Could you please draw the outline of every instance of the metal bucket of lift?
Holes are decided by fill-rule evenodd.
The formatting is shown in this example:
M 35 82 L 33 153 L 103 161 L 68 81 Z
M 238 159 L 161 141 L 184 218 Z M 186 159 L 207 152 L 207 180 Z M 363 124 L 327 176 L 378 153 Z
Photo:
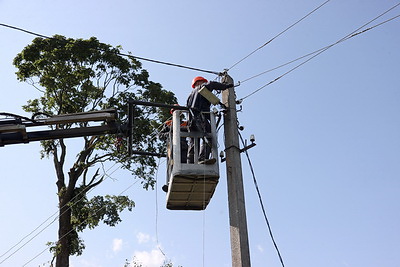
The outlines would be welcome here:
M 168 181 L 167 204 L 167 208 L 173 210 L 204 210 L 210 201 L 215 191 L 219 178 L 219 169 L 218 160 L 213 164 L 199 164 L 199 150 L 200 144 L 206 140 L 211 140 L 211 144 L 207 143 L 204 145 L 210 145 L 211 149 L 210 158 L 218 159 L 217 143 L 216 122 L 214 113 L 210 113 L 210 118 L 211 132 L 192 132 L 187 130 L 187 127 L 181 126 L 183 121 L 182 116 L 188 117 L 188 111 L 176 110 L 173 114 L 172 131 L 169 140 L 169 151 L 167 157 L 167 175 Z M 186 156 L 181 154 L 186 152 L 183 147 L 190 137 L 194 142 L 194 163 L 186 163 Z

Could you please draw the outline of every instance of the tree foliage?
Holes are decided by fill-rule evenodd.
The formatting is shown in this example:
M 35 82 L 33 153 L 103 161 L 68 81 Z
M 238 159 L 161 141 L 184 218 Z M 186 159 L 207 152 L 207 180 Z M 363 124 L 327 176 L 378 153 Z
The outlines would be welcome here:
M 150 81 L 148 73 L 134 57 L 121 55 L 122 47 L 114 47 L 100 42 L 94 37 L 86 40 L 66 38 L 58 34 L 50 38 L 36 38 L 15 57 L 14 64 L 17 68 L 17 78 L 21 81 L 28 82 L 41 92 L 41 96 L 31 100 L 23 107 L 25 111 L 32 113 L 34 118 L 41 116 L 51 116 L 63 114 L 85 112 L 103 109 L 116 109 L 118 114 L 117 123 L 122 126 L 127 120 L 127 102 L 131 99 L 172 104 L 177 102 L 173 93 L 163 89 L 160 84 Z M 114 227 L 121 219 L 118 214 L 125 209 L 131 210 L 135 204 L 129 198 L 122 196 L 98 196 L 88 199 L 86 194 L 105 179 L 106 173 L 102 172 L 101 164 L 109 161 L 119 163 L 124 168 L 140 179 L 145 189 L 155 186 L 153 177 L 157 161 L 152 157 L 136 156 L 128 157 L 126 145 L 123 137 L 124 131 L 122 127 L 117 135 L 90 136 L 82 137 L 83 145 L 72 166 L 66 168 L 67 146 L 64 139 L 42 141 L 42 157 L 52 157 L 56 171 L 60 213 L 59 224 L 59 240 L 54 243 L 53 250 L 57 251 L 57 255 L 65 254 L 72 255 L 80 255 L 84 247 L 83 241 L 78 237 L 78 232 L 95 227 L 101 222 Z M 163 145 L 153 135 L 169 115 L 167 110 L 151 107 L 136 107 L 133 140 L 135 150 L 158 152 L 163 149 Z M 52 129 L 68 129 L 74 127 L 87 127 L 92 125 L 87 122 L 81 122 L 52 126 Z M 57 265 L 66 264 L 61 257 L 57 259 Z
M 43 93 L 42 97 L 28 101 L 24 109 L 35 114 L 43 114 L 54 115 L 83 112 L 101 109 L 117 108 L 120 123 L 125 122 L 127 118 L 127 100 L 132 99 L 154 102 L 176 103 L 176 99 L 173 93 L 162 89 L 160 84 L 149 81 L 149 75 L 147 71 L 141 68 L 141 63 L 132 57 L 124 57 L 120 55 L 121 47 L 114 48 L 109 45 L 101 43 L 94 37 L 87 40 L 77 39 L 67 39 L 62 36 L 57 35 L 49 39 L 38 38 L 34 39 L 32 44 L 27 46 L 14 60 L 14 65 L 18 68 L 17 75 L 19 80 L 28 82 Z M 151 180 L 148 174 L 153 170 L 144 166 L 155 167 L 155 162 L 151 158 L 141 157 L 127 158 L 123 146 L 116 147 L 114 136 L 102 136 L 86 142 L 99 153 L 107 153 L 103 158 L 118 161 L 135 174 L 146 178 L 151 184 Z M 135 112 L 135 132 L 133 138 L 137 150 L 149 150 L 154 152 L 160 149 L 160 144 L 153 140 L 147 140 L 151 135 L 169 115 L 167 111 L 151 107 L 146 108 L 138 108 Z M 54 146 L 58 142 L 50 141 L 43 142 L 43 156 L 47 156 L 54 151 Z M 72 125 L 57 126 L 64 129 L 72 126 Z M 142 168 L 137 168 L 134 163 L 139 163 Z M 92 157 L 98 161 L 102 158 Z M 89 126 L 83 124 L 79 126 Z

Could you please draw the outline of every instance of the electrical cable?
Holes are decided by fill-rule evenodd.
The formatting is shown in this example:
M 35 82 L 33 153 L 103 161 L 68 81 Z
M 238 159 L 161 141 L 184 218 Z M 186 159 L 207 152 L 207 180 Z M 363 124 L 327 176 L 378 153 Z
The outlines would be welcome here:
M 370 27 L 361 31 L 359 30 L 361 29 L 372 22 L 385 14 L 394 8 L 400 5 L 400 3 L 399 3 L 394 6 L 377 17 L 368 22 L 354 31 L 342 38 L 336 42 L 319 50 L 317 50 L 318 52 L 308 59 L 297 65 L 288 71 L 279 76 L 273 80 L 257 89 L 251 93 L 240 99 L 239 101 L 242 101 L 258 92 L 268 86 L 300 67 L 327 50 L 332 47 L 342 42 L 359 35 L 377 27 L 380 26 L 397 18 L 400 17 L 400 15 L 398 15 L 380 23 Z
M 4 112 L 0 112 L 0 116 L 12 117 L 17 119 L 21 119 L 31 122 L 35 123 L 36 121 L 33 119 L 28 118 L 26 117 L 11 113 Z
M 140 57 L 122 53 L 116 53 L 119 55 L 151 62 L 161 64 L 178 67 L 203 72 L 220 75 L 220 72 L 210 71 L 202 69 L 190 67 L 182 65 L 166 62 Z M 47 36 L 30 31 L 20 28 L 6 24 L 0 23 L 0 26 L 2 26 L 17 30 L 33 35 L 43 38 L 53 38 L 48 36 Z M 56 221 L 56 217 L 51 223 L 30 239 L 19 248 L 1 262 L 2 263 L 13 255 L 25 246 L 32 240 Z M 8 251 L 1 256 L 3 256 L 6 254 L 25 239 L 37 230 L 41 226 L 52 217 L 58 212 L 54 214 L 30 233 Z M 0 115 L 11 116 L 21 118 L 25 120 L 34 122 L 34 120 L 13 114 L 5 113 Z M 24 266 L 29 263 L 47 250 L 47 248 L 44 250 L 34 258 L 27 262 Z M 165 253 L 160 249 L 160 250 L 165 257 Z M 107 175 L 106 179 L 111 176 Z M 75 199 L 78 195 L 74 197 Z
M 32 237 L 16 250 L 5 258 L 0 263 L 1 264 L 11 257 L 24 247 L 40 234 L 54 223 L 62 214 L 54 218 L 54 220 Z M 12 247 L 0 256 L 0 258 L 4 256 L 14 248 L 20 244 L 20 243 L 31 235 L 56 214 L 58 213 L 58 211 L 53 214 L 37 227 Z M 103 180 L 106 180 L 111 177 L 112 174 L 120 168 L 122 167 L 120 165 L 117 169 L 113 170 L 111 174 L 107 174 L 105 179 Z M 71 199 L 65 206 L 67 205 L 76 199 L 79 195 L 83 193 L 83 192 L 84 191 L 80 192 Z M 105 172 L 107 172 L 113 168 L 117 163 L 115 163 Z M 71 207 L 80 201 L 86 195 L 83 195 L 81 199 L 74 203 Z M 91 189 L 86 192 L 86 194 L 92 191 L 95 187 L 92 187 Z M 10 114 L 14 116 L 21 117 L 19 116 L 14 114 Z M 45 250 L 41 252 L 38 256 L 43 253 L 47 248 Z M 164 256 L 165 256 L 161 249 L 160 249 Z M 156 130 L 159 130 L 160 126 L 159 128 Z
M 38 233 L 26 242 L 20 247 L 6 258 L 2 261 L 1 260 L 0 264 L 2 263 L 12 256 L 21 249 L 25 246 L 36 237 L 56 221 L 56 219 L 60 217 L 62 215 L 59 215 L 48 225 Z M 38 227 L 20 241 L 5 253 L 0 257 L 2 257 L 19 244 L 30 235 L 35 231 L 48 220 L 53 216 L 54 216 L 54 214 L 44 222 Z M 118 168 L 114 170 L 111 174 L 107 175 L 106 174 L 106 179 L 111 177 L 111 175 L 119 169 L 122 167 L 120 165 Z M 73 201 L 81 192 L 78 194 L 65 205 L 67 205 Z M 47 248 L 35 257 L 36 258 L 42 254 Z M 114 167 L 117 163 L 114 163 L 114 165 L 110 167 L 107 171 Z M 93 187 L 89 191 L 85 192 L 88 193 L 95 188 Z M 165 253 L 159 248 L 163 255 L 165 256 Z M 120 195 L 127 190 L 127 189 L 120 193 Z M 81 200 L 78 200 L 74 205 Z M 85 197 L 84 195 L 81 199 Z M 31 261 L 34 260 L 33 258 Z M 158 168 L 157 171 L 158 173 Z
M 31 259 L 23 265 L 23 267 L 25 266 L 34 260 L 46 251 L 48 248 L 46 247 L 45 249 L 36 255 Z M 130 185 L 120 193 L 117 195 L 120 196 L 128 190 L 138 182 L 139 181 L 138 178 L 135 182 Z M 71 230 L 60 238 L 57 242 L 61 239 L 69 235 L 75 229 L 71 229 Z M 95 214 L 100 211 L 100 210 L 104 208 L 104 206 L 99 208 L 95 211 Z M 79 224 L 78 226 L 83 225 L 81 224 L 86 223 L 89 218 Z
M 53 218 L 55 219 L 47 225 L 47 226 L 42 229 L 16 250 L 1 261 L 0 264 L 4 263 L 7 260 L 15 254 L 29 243 L 40 234 L 56 221 L 57 218 Z M 7 254 L 10 251 L 23 241 L 23 240 L 27 238 L 28 237 L 24 237 L 23 239 L 11 248 L 4 254 L 3 255 Z M 28 236 L 30 235 L 42 225 L 45 223 L 42 223 L 42 224 L 29 234 Z M 45 221 L 46 222 L 48 219 Z
M 46 229 L 52 225 L 62 214 L 54 218 L 55 219 L 35 235 L 7 257 L 0 262 L 1 265 L 4 262 L 24 247 L 29 243 L 36 237 Z M 16 244 L 0 256 L 0 258 L 7 254 L 9 252 L 14 248 L 17 246 L 24 240 L 31 235 L 37 230 L 52 217 L 59 212 L 57 211 L 27 235 L 24 237 Z M 111 175 L 119 169 L 122 167 L 120 165 L 117 169 L 113 170 L 110 174 L 106 174 L 106 179 L 105 177 L 104 181 L 111 177 Z M 64 206 L 68 205 L 73 201 L 81 194 L 83 194 L 83 190 L 82 192 L 80 192 L 76 195 L 66 204 Z M 157 131 L 160 132 L 160 130 L 161 126 L 160 125 L 151 135 L 157 136 Z M 107 171 L 104 172 L 106 173 L 112 169 L 117 163 L 115 163 L 110 167 L 109 167 Z M 77 203 L 87 195 L 83 195 L 81 199 L 74 203 L 71 207 Z M 86 194 L 92 191 L 95 187 L 92 188 L 86 192 Z M 163 253 L 164 257 L 165 255 L 161 249 L 159 250 Z M 11 114 L 17 116 L 19 115 Z M 158 173 L 158 169 L 157 167 L 157 171 Z M 43 250 L 43 252 L 41 254 L 45 252 Z M 154 137 L 150 138 L 153 139 Z
M 154 63 L 166 65 L 176 67 L 192 70 L 207 73 L 213 74 L 220 75 L 220 72 L 201 69 L 173 63 L 156 60 L 137 56 L 118 52 L 117 55 L 124 56 Z M 0 23 L 0 26 L 6 27 L 12 29 L 20 31 L 39 37 L 49 39 L 53 39 L 55 38 L 51 37 L 40 34 L 27 30 L 17 27 L 2 23 Z
M 204 267 L 205 265 L 205 252 L 206 234 L 205 235 L 206 218 L 205 210 L 204 208 L 202 213 L 203 215 L 202 227 L 203 227 L 202 244 L 202 266 Z M 204 192 L 204 196 L 203 197 L 204 201 L 205 202 L 205 182 L 204 180 L 203 188 Z M 204 203 L 204 205 L 206 204 Z
M 1 26 L 9 28 L 20 31 L 33 35 L 39 37 L 45 38 L 49 38 L 50 37 L 40 34 L 27 30 L 14 26 L 2 23 L 0 23 L 0 27 Z
M 50 118 L 54 116 L 48 113 L 42 112 L 37 112 L 32 115 L 32 120 L 36 120 L 34 119 L 39 116 L 44 116 Z
M 52 222 L 50 222 L 47 226 L 42 229 L 31 238 L 28 240 L 12 253 L 2 260 L 0 263 L 1 264 L 11 257 L 28 244 L 35 238 L 54 223 L 55 221 L 67 211 L 63 211 L 65 212 L 55 217 Z M 24 240 L 34 233 L 36 231 L 43 225 L 51 218 L 59 212 L 60 211 L 57 211 L 53 214 L 37 227 L 32 231 L 30 233 L 26 235 L 18 242 L 8 250 L 0 256 L 0 259 L 17 246 Z M 70 203 L 73 203 L 73 204 L 69 207 L 71 208 L 84 198 L 86 194 L 92 191 L 96 186 L 85 192 L 87 193 L 78 200 L 79 201 L 73 202 L 78 196 L 84 193 L 84 191 L 79 192 L 78 194 L 73 197 L 70 201 L 63 206 L 64 207 L 70 204 Z M 110 167 L 107 171 L 108 171 L 116 165 L 116 162 L 114 165 Z M 121 167 L 119 167 L 110 174 L 112 174 L 120 168 Z M 107 180 L 108 176 L 107 178 L 103 180 Z
M 0 258 L 4 257 L 6 255 L 13 249 L 21 243 L 27 238 L 35 232 L 43 225 L 54 216 L 59 212 L 57 211 L 50 216 L 37 227 L 28 234 L 23 237 L 22 239 L 9 249 L 1 255 L 0 254 Z M 0 262 L 0 263 L 1 264 L 4 261 Z M 50 223 L 52 224 L 54 222 L 53 220 L 53 222 Z M 55 220 L 57 218 L 53 219 Z M 45 227 L 44 229 L 46 229 Z
M 159 242 L 158 231 L 158 189 L 157 191 L 158 185 L 158 173 L 159 167 L 161 163 L 161 158 L 159 158 L 159 161 L 156 169 L 155 180 L 156 189 L 155 192 L 155 227 L 156 237 L 157 247 L 163 255 L 165 258 L 166 256 L 166 255 L 163 250 L 162 250 Z
M 268 41 L 240 60 L 227 69 L 227 71 L 232 69 L 232 68 L 236 66 L 243 61 L 270 43 L 284 33 L 299 23 L 306 18 L 329 2 L 331 0 L 328 0 L 310 12 L 294 23 L 278 34 Z
M 308 57 L 321 51 L 327 49 L 331 47 L 337 43 L 340 43 L 365 32 L 372 29 L 382 25 L 383 24 L 395 19 L 399 17 L 400 15 L 398 15 L 394 17 L 375 25 L 371 27 L 356 33 L 351 34 L 343 38 L 337 42 L 333 44 L 326 46 L 315 51 L 302 56 L 273 68 L 262 72 L 256 75 L 250 77 L 243 80 L 239 81 L 239 84 L 242 84 L 250 80 L 270 72 L 288 65 L 304 58 Z M 360 27 L 355 31 L 359 30 L 372 22 L 385 14 L 391 10 L 399 5 L 399 4 L 395 6 L 386 11 L 382 14 L 366 24 L 365 24 L 361 27 Z
M 295 62 L 299 60 L 307 57 L 319 52 L 320 51 L 324 49 L 329 46 L 325 46 L 327 47 L 322 48 L 310 53 L 303 56 L 297 58 L 286 63 L 280 65 L 271 69 L 267 70 L 255 75 L 240 81 L 239 80 L 239 84 L 242 84 L 248 81 L 258 77 L 262 75 L 273 71 L 288 65 Z
M 28 234 L 26 235 L 18 242 L 8 250 L 1 255 L 0 258 L 4 257 L 5 255 L 21 243 L 27 238 L 35 232 L 50 219 L 58 213 L 58 211 L 57 211 L 53 214 Z M 53 224 L 62 214 L 54 218 L 54 220 L 45 227 L 15 251 L 2 260 L 0 263 L 1 264 L 20 250 L 33 240 L 36 237 L 45 230 Z M 118 163 L 115 163 L 105 171 L 103 167 L 103 169 L 105 173 L 106 179 L 105 177 L 104 181 L 111 177 L 111 175 L 119 169 L 122 167 L 120 166 L 109 174 L 106 174 Z M 150 136 L 152 136 L 150 140 L 147 141 L 150 141 L 156 137 L 160 131 L 161 126 L 156 129 Z M 17 115 L 9 113 L 3 113 L 5 114 L 0 114 L 0 115 L 16 117 L 16 118 L 20 118 L 27 119 L 27 118 Z M 66 204 L 64 206 L 68 205 L 74 201 L 78 196 L 84 193 L 84 191 L 81 191 L 76 195 Z M 83 195 L 79 200 L 72 205 L 70 206 L 72 207 L 87 195 Z M 86 194 L 92 191 L 95 187 L 92 188 L 86 192 Z
M 318 55 L 335 45 L 367 31 L 382 25 L 386 23 L 399 17 L 399 15 L 390 19 L 359 32 L 353 33 L 343 38 L 337 42 L 331 45 L 316 51 L 312 53 L 302 57 L 303 58 L 309 55 L 320 52 L 314 56 L 306 61 L 300 64 L 291 70 L 282 75 L 271 82 L 260 88 L 255 91 L 249 95 L 241 99 L 244 99 L 255 93 L 286 75 L 295 69 L 296 69 Z M 219 72 L 212 72 L 193 68 L 180 65 L 148 59 L 138 57 L 124 54 L 120 54 L 124 56 L 128 56 L 157 63 L 175 66 L 200 71 L 216 74 L 219 74 Z M 44 38 L 49 38 L 49 37 L 28 31 L 23 29 L 8 25 L 0 23 L 0 26 L 3 26 L 18 30 Z M 249 55 L 246 58 L 269 43 L 283 33 L 288 30 L 303 19 L 305 18 L 304 16 L 301 20 L 291 26 L 257 49 Z M 231 67 L 231 68 L 235 66 L 245 59 L 245 58 Z M 286 64 L 286 65 L 291 63 L 300 59 L 300 58 Z M 27 120 L 32 120 L 24 117 L 20 117 Z M 48 218 L 45 222 L 40 225 L 42 225 L 54 215 Z M 329 0 L 320 6 L 320 7 L 330 1 Z M 395 6 L 390 9 L 392 9 L 398 6 L 400 3 Z M 251 164 L 249 157 L 249 164 Z M 356 31 L 360 29 L 359 27 Z M 389 11 L 385 12 L 386 13 Z M 252 78 L 255 76 L 251 77 Z M 247 151 L 246 154 L 247 156 Z
M 274 237 L 273 234 L 269 220 L 266 213 L 262 198 L 260 192 L 257 182 L 253 166 L 252 164 L 247 150 L 244 150 L 252 174 L 253 180 L 254 185 L 257 192 L 260 204 L 269 233 L 270 236 L 274 246 L 279 258 L 282 267 L 285 267 L 283 259 Z M 238 132 L 243 146 L 245 146 L 245 143 L 242 136 L 238 130 Z
M 206 215 L 205 211 L 206 205 L 206 179 L 205 175 L 206 169 L 206 164 L 204 164 L 203 169 L 203 201 L 202 220 L 202 266 L 204 267 L 205 265 L 205 253 L 206 233 L 205 228 L 206 224 Z M 206 138 L 202 141 L 205 143 L 203 143 L 205 151 L 206 151 L 206 146 L 207 146 L 211 145 L 206 142 L 205 141 L 207 137 L 204 137 Z M 206 152 L 204 152 L 205 154 L 205 159 L 203 160 L 206 160 L 207 154 L 206 156 Z M 213 150 L 211 146 L 210 152 Z M 211 153 L 210 153 L 212 158 L 212 151 Z
M 157 60 L 151 59 L 135 56 L 130 55 L 122 53 L 118 53 L 119 55 L 136 58 L 137 59 L 154 63 L 166 65 L 176 67 L 192 70 L 201 72 L 213 74 L 220 75 L 220 72 L 213 71 L 196 68 L 182 65 L 173 63 L 165 62 Z

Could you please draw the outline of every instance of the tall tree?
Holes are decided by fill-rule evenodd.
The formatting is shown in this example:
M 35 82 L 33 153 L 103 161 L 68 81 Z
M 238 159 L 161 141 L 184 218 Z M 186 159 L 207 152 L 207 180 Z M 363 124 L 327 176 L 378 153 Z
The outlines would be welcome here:
M 141 67 L 141 63 L 130 56 L 121 55 L 122 47 L 114 47 L 100 42 L 94 37 L 87 40 L 66 38 L 58 34 L 50 38 L 36 38 L 15 57 L 14 64 L 18 68 L 17 75 L 18 79 L 29 83 L 43 94 L 40 98 L 29 100 L 23 109 L 37 116 L 50 116 L 62 114 L 84 112 L 95 110 L 113 108 L 117 110 L 119 124 L 127 120 L 127 100 L 132 99 L 173 104 L 177 102 L 173 93 L 163 89 L 160 84 L 150 81 L 148 72 Z M 121 220 L 119 213 L 125 209 L 131 210 L 135 203 L 126 196 L 96 196 L 88 199 L 87 192 L 102 182 L 106 174 L 101 171 L 101 164 L 108 161 L 115 162 L 141 180 L 145 189 L 153 188 L 155 182 L 153 178 L 156 162 L 153 157 L 137 156 L 129 157 L 121 136 L 104 135 L 83 137 L 82 148 L 71 167 L 66 167 L 67 145 L 64 139 L 42 141 L 41 156 L 52 158 L 56 172 L 59 214 L 58 240 L 52 244 L 51 249 L 55 253 L 56 266 L 69 266 L 69 255 L 81 255 L 85 246 L 78 233 L 87 228 L 93 229 L 101 222 L 114 227 Z M 135 110 L 135 126 L 133 136 L 133 142 L 137 150 L 144 150 L 157 153 L 163 148 L 156 138 L 151 138 L 152 134 L 169 115 L 167 111 L 152 107 L 142 107 Z M 73 127 L 87 127 L 91 125 L 87 122 L 50 126 L 54 129 L 65 129 Z

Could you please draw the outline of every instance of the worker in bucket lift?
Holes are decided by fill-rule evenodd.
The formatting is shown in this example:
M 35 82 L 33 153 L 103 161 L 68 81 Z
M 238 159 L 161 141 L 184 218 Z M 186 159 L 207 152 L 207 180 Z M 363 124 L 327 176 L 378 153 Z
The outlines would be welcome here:
M 208 100 L 199 93 L 199 91 L 203 86 L 207 89 L 212 92 L 213 90 L 220 91 L 224 90 L 228 88 L 233 87 L 233 84 L 225 84 L 217 82 L 212 81 L 208 82 L 204 77 L 199 76 L 192 79 L 192 91 L 189 96 L 187 100 L 187 107 L 190 109 L 188 126 L 189 132 L 211 132 L 210 118 L 210 114 L 203 114 L 200 112 L 210 112 L 210 108 L 211 104 Z M 209 158 L 211 151 L 211 138 L 207 138 L 203 140 L 200 150 L 199 160 L 199 164 L 214 164 L 217 160 L 214 158 Z M 187 163 L 194 163 L 194 138 L 189 138 L 189 143 L 187 159 Z

